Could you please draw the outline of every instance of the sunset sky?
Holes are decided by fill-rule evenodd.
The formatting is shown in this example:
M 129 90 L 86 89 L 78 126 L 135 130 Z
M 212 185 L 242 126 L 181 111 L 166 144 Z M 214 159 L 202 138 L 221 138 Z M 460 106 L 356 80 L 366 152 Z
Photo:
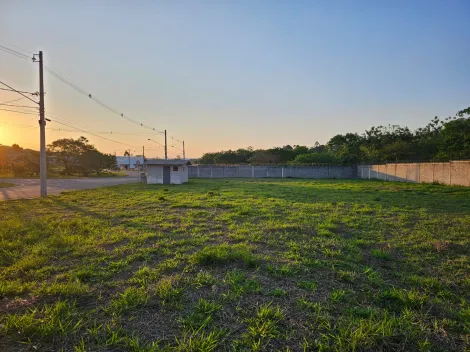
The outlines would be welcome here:
M 317 141 L 324 143 L 337 133 L 362 132 L 373 125 L 400 124 L 415 128 L 424 125 L 436 115 L 446 117 L 470 105 L 470 28 L 468 24 L 470 5 L 469 0 L 313 1 L 135 1 L 127 0 L 39 1 L 0 0 L 0 44 L 27 54 L 43 50 L 47 64 L 108 105 L 136 120 L 160 130 L 167 129 L 170 136 L 186 142 L 187 157 L 199 157 L 205 152 L 251 146 L 261 148 L 291 144 L 313 145 Z M 85 136 L 102 151 L 122 155 L 130 143 L 134 155 L 145 145 L 148 157 L 163 156 L 162 147 L 146 139 L 151 138 L 163 144 L 163 137 L 124 120 L 45 72 L 46 112 L 73 126 L 122 143 L 111 142 L 52 122 L 48 124 L 47 143 L 59 138 Z M 16 143 L 23 147 L 39 149 L 38 116 L 0 111 L 0 144 L 9 145 Z M 0 80 L 18 89 L 33 92 L 38 90 L 38 65 L 0 50 Z M 22 97 L 15 93 L 0 91 L 1 104 Z M 35 112 L 31 108 L 0 105 L 0 108 Z M 6 104 L 33 106 L 27 99 Z M 182 153 L 176 149 L 169 148 L 170 158 Z M 181 149 L 180 143 L 169 137 L 169 144 Z

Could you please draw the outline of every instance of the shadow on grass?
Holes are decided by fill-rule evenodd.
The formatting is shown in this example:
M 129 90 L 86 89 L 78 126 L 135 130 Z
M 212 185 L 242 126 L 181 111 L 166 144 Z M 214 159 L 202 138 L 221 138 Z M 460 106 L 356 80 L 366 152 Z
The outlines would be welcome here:
M 425 209 L 431 212 L 470 213 L 470 187 L 448 186 L 428 184 L 415 184 L 385 181 L 349 180 L 272 179 L 230 179 L 204 180 L 198 179 L 187 184 L 173 187 L 171 191 L 175 193 L 191 192 L 191 194 L 199 193 L 200 195 L 215 191 L 228 198 L 231 194 L 223 195 L 227 191 L 239 191 L 249 196 L 268 198 L 275 198 L 294 203 L 333 203 L 343 202 L 373 207 L 381 206 L 385 208 L 393 207 L 407 210 Z M 141 185 L 143 191 L 151 190 L 150 186 Z M 154 188 L 156 192 L 161 191 L 162 187 Z

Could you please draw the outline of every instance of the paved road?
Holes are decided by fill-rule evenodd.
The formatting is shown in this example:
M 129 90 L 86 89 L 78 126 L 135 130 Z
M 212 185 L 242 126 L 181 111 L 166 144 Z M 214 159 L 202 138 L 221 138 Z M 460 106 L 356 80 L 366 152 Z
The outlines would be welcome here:
M 126 177 L 94 178 L 64 179 L 49 179 L 47 182 L 48 194 L 57 194 L 63 191 L 97 188 L 102 187 L 128 183 L 136 183 L 138 178 L 133 175 Z M 1 181 L 17 184 L 16 186 L 5 188 L 0 188 L 0 200 L 26 199 L 39 197 L 40 193 L 40 179 L 2 179 Z

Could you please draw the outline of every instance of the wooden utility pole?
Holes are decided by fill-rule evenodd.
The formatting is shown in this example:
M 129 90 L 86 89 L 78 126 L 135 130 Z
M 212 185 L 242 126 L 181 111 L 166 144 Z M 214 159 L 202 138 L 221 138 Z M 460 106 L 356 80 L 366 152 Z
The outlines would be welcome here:
M 46 145 L 45 132 L 46 122 L 45 118 L 44 95 L 43 68 L 43 55 L 42 51 L 39 51 L 39 103 L 40 117 L 39 121 L 40 129 L 40 193 L 41 197 L 47 196 L 47 166 Z
M 184 141 L 182 141 L 183 151 L 183 160 L 186 160 L 185 155 L 185 145 Z
M 165 160 L 167 160 L 168 159 L 167 154 L 167 132 L 165 128 L 164 132 L 165 140 L 165 148 L 164 146 L 165 152 Z
M 145 161 L 145 155 L 144 152 L 145 154 L 144 149 L 144 145 L 142 148 L 142 155 L 144 163 Z

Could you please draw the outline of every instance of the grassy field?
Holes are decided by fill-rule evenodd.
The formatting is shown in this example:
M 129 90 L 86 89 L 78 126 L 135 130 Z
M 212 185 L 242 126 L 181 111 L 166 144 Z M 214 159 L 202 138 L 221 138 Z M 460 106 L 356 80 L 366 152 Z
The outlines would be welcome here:
M 470 348 L 470 188 L 356 180 L 201 180 L 178 186 L 164 186 L 135 184 L 72 192 L 42 200 L 0 202 L 0 350 L 5 351 L 262 351 L 464 351 Z
M 1 182 L 0 180 L 0 188 L 3 188 L 15 186 L 15 184 L 6 182 Z

